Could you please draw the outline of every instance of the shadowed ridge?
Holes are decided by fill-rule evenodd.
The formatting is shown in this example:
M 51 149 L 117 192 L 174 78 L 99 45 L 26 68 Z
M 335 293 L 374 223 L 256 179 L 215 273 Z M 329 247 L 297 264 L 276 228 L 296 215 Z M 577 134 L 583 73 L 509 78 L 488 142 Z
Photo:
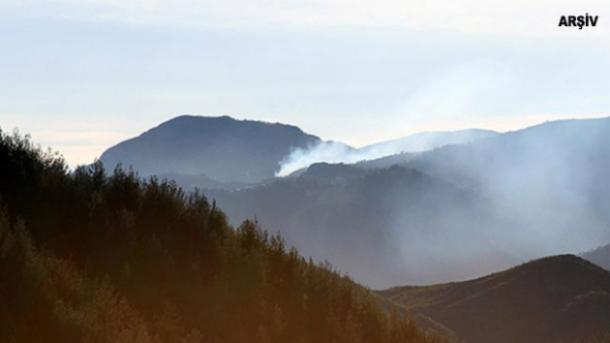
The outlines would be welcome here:
M 575 255 L 559 255 L 532 261 L 510 269 L 473 280 L 419 287 L 395 287 L 378 293 L 400 304 L 417 315 L 427 316 L 450 328 L 461 340 L 469 342 L 555 342 L 562 339 L 570 341 L 610 331 L 610 273 L 603 269 Z

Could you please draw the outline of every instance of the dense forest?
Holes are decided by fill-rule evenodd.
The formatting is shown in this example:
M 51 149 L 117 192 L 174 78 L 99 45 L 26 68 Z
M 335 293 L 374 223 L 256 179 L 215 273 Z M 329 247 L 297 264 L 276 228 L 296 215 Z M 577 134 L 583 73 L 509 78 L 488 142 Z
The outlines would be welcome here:
M 38 148 L 26 137 L 0 133 L 0 341 L 5 342 L 385 342 L 432 342 L 440 339 L 422 333 L 403 313 L 344 276 L 340 275 L 328 264 L 318 264 L 303 258 L 296 250 L 287 248 L 280 236 L 266 234 L 255 221 L 247 220 L 235 229 L 229 225 L 223 212 L 199 193 L 187 194 L 173 183 L 153 178 L 144 181 L 132 172 L 118 168 L 108 176 L 99 162 L 70 172 L 60 155 Z

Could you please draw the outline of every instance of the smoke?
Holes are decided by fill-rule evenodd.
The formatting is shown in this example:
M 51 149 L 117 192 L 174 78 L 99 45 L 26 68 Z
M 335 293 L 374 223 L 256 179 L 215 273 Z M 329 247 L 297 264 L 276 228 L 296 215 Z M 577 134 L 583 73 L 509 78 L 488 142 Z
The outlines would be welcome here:
M 479 203 L 455 202 L 438 210 L 438 218 L 431 222 L 414 220 L 414 214 L 405 208 L 405 202 L 395 201 L 390 217 L 392 241 L 402 257 L 400 266 L 409 283 L 446 281 L 478 276 L 505 268 L 516 263 L 549 255 L 583 252 L 610 241 L 610 202 L 608 198 L 610 187 L 605 180 L 610 172 L 608 134 L 610 130 L 610 119 L 553 122 L 467 145 L 443 148 L 412 160 L 408 166 L 473 191 Z M 428 187 L 426 195 L 430 197 L 441 197 Z
M 481 117 L 494 110 L 497 103 L 511 103 L 511 96 L 515 87 L 512 71 L 509 65 L 482 59 L 461 63 L 436 73 L 422 83 L 405 97 L 405 102 L 399 106 L 396 123 L 407 123 L 412 127 L 427 122 L 432 115 L 441 121 L 456 117 Z M 479 130 L 463 130 L 448 132 L 426 132 L 413 134 L 406 137 L 370 145 L 357 150 L 341 143 L 328 141 L 306 148 L 298 148 L 280 162 L 280 169 L 276 172 L 276 176 L 283 177 L 316 163 L 355 163 L 360 161 L 376 159 L 404 152 L 422 152 L 450 144 L 460 144 L 491 136 L 495 132 Z
M 341 143 L 330 141 L 324 141 L 306 149 L 300 148 L 296 149 L 280 162 L 280 169 L 276 172 L 276 176 L 283 177 L 301 169 L 306 168 L 313 164 L 322 162 L 331 163 L 353 163 L 364 160 L 377 158 L 400 152 L 395 149 L 384 149 L 368 151 L 364 151 L 359 149 L 355 149 Z
M 320 261 L 326 260 L 361 283 L 378 288 L 407 284 L 425 284 L 458 280 L 480 276 L 536 258 L 563 253 L 577 253 L 610 242 L 610 185 L 607 181 L 610 169 L 610 118 L 604 119 L 553 122 L 499 135 L 482 130 L 482 135 L 493 135 L 467 144 L 445 146 L 429 151 L 390 159 L 403 167 L 369 165 L 366 169 L 355 166 L 322 165 L 305 178 L 297 180 L 287 179 L 248 189 L 213 196 L 235 222 L 256 216 L 264 228 L 280 231 L 289 244 L 296 246 L 301 253 Z M 319 161 L 352 161 L 388 153 L 388 149 L 404 149 L 404 142 L 424 142 L 434 145 L 442 141 L 422 138 L 459 136 L 460 132 L 415 134 L 406 138 L 357 149 L 333 142 L 324 142 L 307 149 L 296 150 L 285 159 L 283 172 Z M 481 132 L 469 130 L 471 139 L 480 138 Z
M 403 138 L 383 142 L 355 149 L 341 143 L 330 141 L 321 142 L 307 149 L 299 148 L 295 150 L 280 162 L 280 168 L 276 176 L 283 177 L 301 169 L 306 168 L 315 163 L 354 163 L 368 160 L 372 160 L 405 152 L 421 152 L 451 144 L 459 144 L 471 142 L 478 139 L 494 136 L 496 132 L 485 130 L 474 129 L 449 132 L 428 132 L 413 134 Z

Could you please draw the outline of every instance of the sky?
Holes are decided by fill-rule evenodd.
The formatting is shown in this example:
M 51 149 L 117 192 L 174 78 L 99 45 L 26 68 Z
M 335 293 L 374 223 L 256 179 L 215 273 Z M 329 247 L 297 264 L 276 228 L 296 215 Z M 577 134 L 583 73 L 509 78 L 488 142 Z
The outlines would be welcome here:
M 606 0 L 556 1 L 440 0 L 424 1 L 402 0 L 356 0 L 275 1 L 234 0 L 212 1 L 176 0 L 1 0 L 0 11 L 0 128 L 31 134 L 34 141 L 62 152 L 72 166 L 93 161 L 107 148 L 180 114 L 221 115 L 293 124 L 310 133 L 358 146 L 428 130 L 448 130 L 476 127 L 507 131 L 553 119 L 610 116 L 610 3 Z M 560 16 L 587 14 L 600 16 L 597 27 L 558 27 Z

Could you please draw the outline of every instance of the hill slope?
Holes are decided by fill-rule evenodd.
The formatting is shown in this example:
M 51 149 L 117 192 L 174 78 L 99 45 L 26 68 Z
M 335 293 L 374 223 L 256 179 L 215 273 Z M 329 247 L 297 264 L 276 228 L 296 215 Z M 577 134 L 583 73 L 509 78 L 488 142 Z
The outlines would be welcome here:
M 497 213 L 513 219 L 517 229 L 513 229 L 513 245 L 529 249 L 525 256 L 533 257 L 569 252 L 587 251 L 601 242 L 610 242 L 610 232 L 607 225 L 610 220 L 610 184 L 606 181 L 610 172 L 610 118 L 555 121 L 465 144 L 447 146 L 423 153 L 398 155 L 360 164 L 361 167 L 385 167 L 391 164 L 417 169 L 425 173 L 474 190 L 488 200 L 488 204 Z M 578 235 L 573 235 L 576 227 L 579 231 Z
M 209 191 L 208 195 L 224 208 L 232 221 L 238 222 L 246 218 L 256 217 L 263 226 L 274 232 L 278 231 L 307 256 L 330 261 L 359 281 L 375 287 L 382 287 L 405 282 L 428 283 L 475 276 L 522 262 L 517 258 L 507 253 L 508 247 L 503 244 L 504 234 L 497 232 L 504 228 L 510 228 L 508 219 L 493 217 L 484 200 L 474 192 L 409 168 L 395 167 L 376 170 L 366 170 L 350 165 L 315 164 L 297 176 L 281 179 L 262 185 L 232 192 Z M 493 223 L 495 230 L 489 230 Z
M 290 242 L 297 245 L 304 253 L 321 259 L 328 258 L 360 280 L 374 286 L 402 283 L 429 283 L 474 277 L 527 260 L 555 254 L 588 250 L 600 241 L 610 241 L 610 231 L 606 229 L 610 218 L 610 184 L 605 180 L 610 173 L 610 118 L 585 120 L 571 120 L 552 122 L 463 144 L 446 146 L 426 152 L 398 154 L 381 159 L 349 165 L 317 164 L 286 179 L 234 193 L 210 193 L 226 208 L 230 218 L 237 220 L 254 215 L 271 230 L 281 230 Z M 376 249 L 359 249 L 370 252 L 366 259 L 359 260 L 352 247 L 371 243 Z M 421 273 L 414 261 L 421 260 L 429 262 Z M 413 172 L 399 172 L 391 165 L 397 165 Z M 357 265 L 371 265 L 365 273 Z M 458 201 L 452 194 L 462 194 Z M 402 258 L 406 260 L 399 269 Z
M 430 317 L 453 331 L 461 341 L 472 343 L 485 342 L 567 342 L 610 333 L 610 273 L 582 259 L 572 255 L 561 255 L 541 259 L 498 273 L 474 280 L 423 287 L 396 287 L 379 293 L 391 300 L 402 304 L 411 312 Z
M 255 222 L 246 221 L 236 228 L 229 226 L 223 213 L 199 194 L 187 195 L 173 184 L 154 180 L 144 181 L 120 170 L 108 177 L 100 164 L 80 168 L 69 174 L 65 163 L 55 155 L 43 153 L 26 140 L 0 135 L 0 281 L 0 341 L 5 342 L 201 342 L 254 343 L 285 342 L 344 342 L 433 342 L 396 309 L 326 265 L 318 265 L 301 257 L 296 250 L 287 248 L 280 237 L 267 235 Z
M 203 174 L 216 181 L 250 183 L 273 177 L 275 172 L 279 169 L 279 162 L 293 150 L 297 148 L 305 148 L 320 142 L 320 138 L 304 133 L 297 127 L 281 124 L 273 124 L 255 121 L 237 120 L 226 116 L 220 117 L 180 116 L 163 123 L 138 136 L 115 145 L 104 152 L 100 159 L 111 171 L 118 162 L 126 166 L 132 166 L 142 175 L 176 174 L 197 175 Z

